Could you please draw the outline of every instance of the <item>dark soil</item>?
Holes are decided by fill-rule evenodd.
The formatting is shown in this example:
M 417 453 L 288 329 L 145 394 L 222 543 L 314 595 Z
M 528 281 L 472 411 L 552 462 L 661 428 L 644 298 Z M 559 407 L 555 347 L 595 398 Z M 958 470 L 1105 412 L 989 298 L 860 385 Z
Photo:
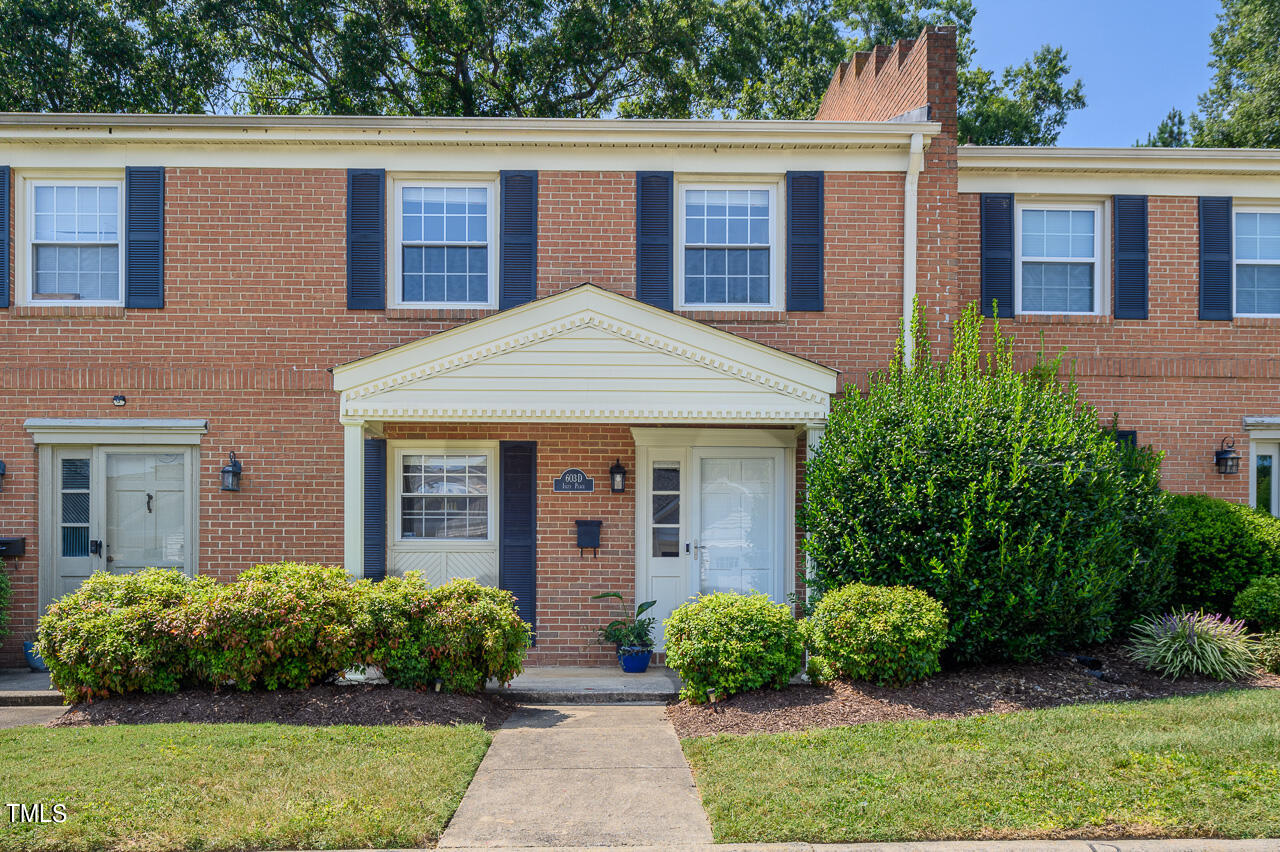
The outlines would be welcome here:
M 1201 678 L 1165 680 L 1125 659 L 1117 646 L 1105 646 L 1081 652 L 1090 668 L 1101 663 L 1101 678 L 1075 659 L 1077 655 L 1051 658 L 1044 663 L 977 666 L 946 672 L 903 688 L 881 687 L 862 682 L 839 682 L 818 687 L 794 684 L 781 690 L 761 690 L 738 695 L 712 705 L 693 705 L 684 701 L 669 705 L 667 714 L 681 738 L 727 733 L 783 732 L 852 725 L 864 722 L 952 718 L 1090 702 L 1135 700 L 1197 694 L 1233 688 L 1280 689 L 1280 675 L 1259 675 L 1245 682 L 1227 683 Z
M 321 685 L 305 690 L 230 692 L 189 691 L 160 695 L 132 695 L 113 697 L 75 706 L 48 725 L 52 727 L 186 722 L 199 723 L 275 723 L 314 726 L 341 725 L 386 725 L 409 726 L 464 724 L 480 724 L 495 730 L 509 715 L 514 705 L 500 697 L 485 694 L 470 696 L 442 693 L 420 693 L 388 686 L 386 685 Z

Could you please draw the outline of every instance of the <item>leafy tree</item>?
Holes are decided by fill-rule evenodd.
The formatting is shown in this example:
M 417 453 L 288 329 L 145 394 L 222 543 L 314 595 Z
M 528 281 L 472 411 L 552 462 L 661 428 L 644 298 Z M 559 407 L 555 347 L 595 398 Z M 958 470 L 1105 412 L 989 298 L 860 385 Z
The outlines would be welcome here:
M 710 61 L 734 65 L 734 53 L 717 27 L 730 12 L 711 0 L 294 0 L 239 0 L 236 41 L 245 62 L 244 104 L 253 112 L 491 116 L 589 117 L 610 115 L 690 116 L 697 88 L 716 77 Z
M 0 0 L 0 111 L 173 112 L 203 112 L 219 105 L 224 94 L 228 65 L 222 5 L 215 0 Z
M 950 357 L 937 361 L 929 351 L 922 312 L 917 309 L 915 339 L 923 343 L 908 363 L 899 352 L 889 369 L 872 377 L 866 394 L 851 393 L 834 405 L 821 446 L 807 467 L 805 500 L 799 515 L 812 574 L 807 583 L 819 595 L 855 582 L 881 586 L 911 585 L 945 605 L 950 621 L 950 659 L 963 662 L 1036 659 L 1051 651 L 1104 641 L 1132 620 L 1165 604 L 1171 585 L 1164 532 L 1165 498 L 1159 487 L 1159 456 L 1122 448 L 1100 424 L 1097 411 L 1080 400 L 1073 382 L 1058 380 L 1058 361 L 1043 361 L 1030 371 L 1015 370 L 1012 344 L 996 325 L 993 337 L 984 340 L 982 319 L 972 305 L 956 320 Z
M 1199 147 L 1280 147 L 1280 0 L 1223 0 L 1223 9 L 1211 38 L 1213 57 L 1209 63 L 1214 75 L 1211 88 L 1199 98 L 1200 116 L 1192 118 L 1194 144 Z
M 1187 126 L 1186 118 L 1178 108 L 1172 108 L 1166 116 L 1159 124 L 1155 132 L 1148 134 L 1146 141 L 1135 141 L 1135 147 L 1188 147 L 1191 143 L 1191 138 Z

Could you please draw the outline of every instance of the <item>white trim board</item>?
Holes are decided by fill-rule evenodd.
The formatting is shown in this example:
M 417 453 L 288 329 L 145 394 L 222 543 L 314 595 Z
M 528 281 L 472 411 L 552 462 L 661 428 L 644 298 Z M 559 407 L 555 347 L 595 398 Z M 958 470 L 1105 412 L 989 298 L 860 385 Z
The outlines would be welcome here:
M 179 419 L 145 418 L 117 419 L 32 418 L 24 421 L 24 427 L 31 435 L 36 444 L 186 445 L 198 445 L 208 429 L 208 421 L 201 419 Z

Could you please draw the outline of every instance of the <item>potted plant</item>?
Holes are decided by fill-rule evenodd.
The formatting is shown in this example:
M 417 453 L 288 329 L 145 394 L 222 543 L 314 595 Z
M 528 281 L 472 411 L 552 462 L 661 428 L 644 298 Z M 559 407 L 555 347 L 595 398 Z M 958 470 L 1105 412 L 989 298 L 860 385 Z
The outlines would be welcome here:
M 626 607 L 623 595 L 617 592 L 606 592 L 592 596 L 593 600 L 612 598 L 618 599 L 620 610 L 618 616 L 600 630 L 601 643 L 611 643 L 615 645 L 620 666 L 625 673 L 645 673 L 652 658 L 654 642 L 652 634 L 655 619 L 640 617 L 656 604 L 656 600 L 637 604 L 633 615 Z

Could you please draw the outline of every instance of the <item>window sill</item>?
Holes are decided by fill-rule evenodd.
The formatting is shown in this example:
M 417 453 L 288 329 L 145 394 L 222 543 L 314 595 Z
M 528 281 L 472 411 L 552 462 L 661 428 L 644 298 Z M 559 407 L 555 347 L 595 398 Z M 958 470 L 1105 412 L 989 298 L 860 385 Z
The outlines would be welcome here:
M 742 309 L 714 310 L 678 308 L 674 311 L 679 315 L 700 322 L 721 322 L 769 324 L 785 323 L 788 315 L 787 311 L 779 309 Z
M 425 320 L 468 321 L 482 318 L 497 312 L 498 308 L 492 307 L 462 308 L 426 308 L 404 307 L 388 307 L 384 312 L 387 319 L 394 321 L 420 321 Z
M 18 317 L 63 318 L 124 318 L 126 309 L 120 305 L 83 305 L 59 303 L 50 303 L 46 304 L 36 304 L 16 305 L 11 308 L 11 316 Z
M 1047 325 L 1108 325 L 1114 323 L 1114 318 L 1109 315 L 1101 314 L 1019 314 L 1013 317 L 1013 322 L 1020 324 Z

